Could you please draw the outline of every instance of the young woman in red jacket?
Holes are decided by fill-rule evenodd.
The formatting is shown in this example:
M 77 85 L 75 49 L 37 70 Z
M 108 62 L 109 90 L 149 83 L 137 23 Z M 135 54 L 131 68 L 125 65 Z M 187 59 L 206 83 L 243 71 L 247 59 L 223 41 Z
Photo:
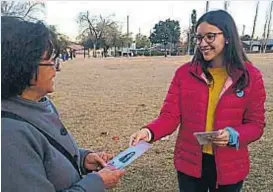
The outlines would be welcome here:
M 265 125 L 265 110 L 264 106 L 266 95 L 262 75 L 260 71 L 248 60 L 244 52 L 238 33 L 236 25 L 231 15 L 226 12 L 221 10 L 206 12 L 198 21 L 196 27 L 196 41 L 197 49 L 192 61 L 181 66 L 176 72 L 170 86 L 159 116 L 142 129 L 131 136 L 130 144 L 135 145 L 141 140 L 152 142 L 172 133 L 179 127 L 179 131 L 175 147 L 174 158 L 174 163 L 178 173 L 178 179 L 179 187 L 181 192 L 207 192 L 209 188 L 209 192 L 236 192 L 241 190 L 244 180 L 249 173 L 250 164 L 249 160 L 248 145 L 257 140 L 262 136 Z M 206 145 L 200 146 L 193 133 L 204 131 L 219 131 L 219 135 L 211 139 L 211 143 Z

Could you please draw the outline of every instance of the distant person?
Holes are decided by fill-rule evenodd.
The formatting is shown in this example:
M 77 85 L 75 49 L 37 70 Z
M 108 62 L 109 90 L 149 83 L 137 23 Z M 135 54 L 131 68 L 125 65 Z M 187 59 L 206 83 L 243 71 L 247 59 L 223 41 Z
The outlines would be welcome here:
M 62 60 L 65 61 L 65 51 L 63 49 L 61 53 L 62 56 Z
M 249 160 L 248 145 L 257 140 L 263 135 L 265 124 L 265 110 L 264 106 L 266 97 L 263 78 L 261 73 L 249 60 L 244 52 L 235 23 L 230 14 L 222 10 L 206 12 L 197 22 L 196 27 L 195 44 L 197 45 L 197 49 L 192 61 L 185 64 L 178 68 L 173 78 L 159 116 L 142 129 L 131 136 L 130 144 L 135 145 L 141 140 L 152 142 L 156 141 L 165 136 L 173 133 L 177 128 L 180 125 L 174 153 L 174 164 L 177 171 L 180 192 L 232 192 L 237 192 L 241 191 L 244 181 L 249 173 L 250 162 Z M 219 135 L 214 137 L 209 137 L 210 144 L 200 146 L 193 133 L 198 132 L 209 132 L 211 131 L 218 131 Z
M 79 148 L 71 134 L 65 127 L 60 119 L 58 111 L 52 102 L 46 95 L 54 91 L 53 84 L 56 73 L 54 59 L 59 54 L 53 54 L 54 47 L 50 36 L 50 32 L 43 23 L 39 22 L 35 23 L 25 21 L 15 17 L 1 16 L 1 54 L 2 58 L 1 73 L 1 139 L 2 165 L 1 190 L 7 192 L 18 192 L 16 191 L 28 192 L 101 192 L 116 186 L 123 175 L 124 171 L 107 166 L 106 162 L 110 160 L 113 156 L 104 152 L 96 153 L 86 149 Z
M 73 53 L 73 57 L 76 58 L 76 50 L 74 48 Z
M 56 66 L 56 71 L 61 71 L 60 61 L 60 57 L 58 55 L 55 60 L 55 66 L 56 64 L 55 68 Z
M 73 52 L 71 48 L 69 51 L 69 56 L 72 61 L 73 59 Z

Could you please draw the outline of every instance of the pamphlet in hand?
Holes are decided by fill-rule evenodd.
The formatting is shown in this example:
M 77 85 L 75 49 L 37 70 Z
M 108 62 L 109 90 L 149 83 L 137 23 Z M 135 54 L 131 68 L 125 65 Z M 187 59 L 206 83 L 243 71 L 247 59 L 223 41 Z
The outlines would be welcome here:
M 109 165 L 113 166 L 118 169 L 122 169 L 130 164 L 135 160 L 144 154 L 147 150 L 151 148 L 152 145 L 144 141 L 140 141 L 136 146 L 132 146 L 128 148 L 124 151 L 120 153 L 107 163 Z
M 208 139 L 211 138 L 215 137 L 219 135 L 219 131 L 212 131 L 210 132 L 197 132 L 193 133 L 196 138 L 201 146 L 202 145 L 203 145 L 211 143 L 211 140 Z

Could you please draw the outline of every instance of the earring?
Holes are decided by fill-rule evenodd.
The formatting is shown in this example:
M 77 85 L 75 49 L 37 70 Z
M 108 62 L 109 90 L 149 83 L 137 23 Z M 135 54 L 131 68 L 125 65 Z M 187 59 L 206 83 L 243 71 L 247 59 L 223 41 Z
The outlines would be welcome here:
M 228 41 L 226 41 L 225 44 L 228 44 Z

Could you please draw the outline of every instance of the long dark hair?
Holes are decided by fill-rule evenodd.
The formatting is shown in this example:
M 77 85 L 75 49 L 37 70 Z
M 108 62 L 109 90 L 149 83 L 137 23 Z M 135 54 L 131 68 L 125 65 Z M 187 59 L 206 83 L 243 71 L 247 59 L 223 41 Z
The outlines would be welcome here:
M 53 46 L 51 38 L 49 29 L 41 22 L 30 22 L 16 17 L 6 16 L 1 16 L 1 58 L 2 62 L 1 67 L 1 99 L 7 99 L 14 96 L 19 95 L 23 92 L 26 88 L 31 86 L 31 81 L 35 76 L 37 80 L 38 67 L 41 60 L 42 55 L 46 52 L 49 59 L 53 52 Z
M 241 90 L 248 86 L 249 82 L 249 75 L 244 62 L 250 62 L 247 57 L 243 49 L 241 41 L 238 32 L 235 22 L 230 14 L 223 10 L 217 10 L 215 11 L 211 11 L 206 13 L 198 20 L 196 25 L 196 29 L 201 23 L 206 22 L 211 25 L 213 25 L 220 29 L 223 33 L 225 39 L 228 39 L 228 44 L 225 44 L 224 51 L 224 65 L 226 69 L 229 76 L 232 76 L 232 73 L 236 70 L 242 70 L 242 75 L 234 86 L 234 91 Z M 209 72 L 208 73 L 208 69 L 210 62 L 204 60 L 203 56 L 199 49 L 197 49 L 193 58 L 192 61 L 193 64 L 201 64 L 202 70 L 206 76 L 209 82 L 213 82 L 213 78 Z

